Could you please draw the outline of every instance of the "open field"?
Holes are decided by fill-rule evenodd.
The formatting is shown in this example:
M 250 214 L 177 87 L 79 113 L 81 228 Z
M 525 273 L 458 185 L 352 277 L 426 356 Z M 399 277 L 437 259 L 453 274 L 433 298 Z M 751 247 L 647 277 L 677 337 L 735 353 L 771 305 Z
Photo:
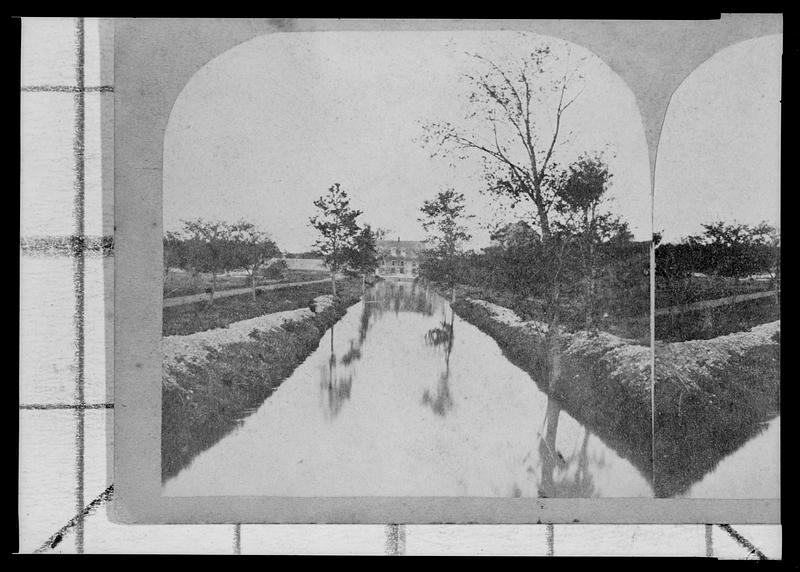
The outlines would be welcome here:
M 171 269 L 164 283 L 163 293 L 165 298 L 169 298 L 206 293 L 210 291 L 212 280 L 211 274 L 205 273 L 200 273 L 193 277 L 187 272 L 177 269 Z M 256 285 L 260 286 L 284 283 L 312 281 L 330 277 L 328 271 L 296 269 L 288 269 L 281 272 L 279 277 L 269 278 L 257 276 Z M 230 273 L 217 276 L 216 292 L 233 289 L 248 288 L 252 286 L 249 276 L 243 273 Z
M 736 279 L 737 278 L 695 275 L 689 278 L 675 281 L 671 284 L 667 284 L 663 279 L 657 278 L 656 285 L 656 308 L 663 308 L 707 300 L 711 300 L 736 295 L 774 290 L 778 285 L 778 280 L 767 277 Z
M 768 296 L 763 298 L 709 308 L 667 315 L 657 315 L 655 321 L 655 338 L 660 341 L 677 342 L 692 340 L 703 340 L 725 335 L 746 331 L 755 326 L 781 319 L 780 300 L 776 300 L 774 296 Z

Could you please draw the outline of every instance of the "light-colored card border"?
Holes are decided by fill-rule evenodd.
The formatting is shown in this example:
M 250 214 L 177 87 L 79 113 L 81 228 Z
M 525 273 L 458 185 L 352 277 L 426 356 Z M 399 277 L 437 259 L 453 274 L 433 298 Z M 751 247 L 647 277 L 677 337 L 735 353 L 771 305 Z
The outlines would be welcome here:
M 130 523 L 378 523 L 439 524 L 492 523 L 737 523 L 770 524 L 780 522 L 780 499 L 510 499 L 451 497 L 194 497 L 161 497 L 160 429 L 161 425 L 162 219 L 163 136 L 174 101 L 191 77 L 210 60 L 243 42 L 262 34 L 334 30 L 524 30 L 560 37 L 591 49 L 624 78 L 635 94 L 643 117 L 653 174 L 659 133 L 671 93 L 692 70 L 720 49 L 739 41 L 782 32 L 781 15 L 746 15 L 711 21 L 570 21 L 318 20 L 118 19 L 114 27 L 114 202 L 115 206 L 114 333 L 114 462 L 115 492 L 110 515 L 115 521 Z M 697 42 L 675 44 L 675 38 L 687 38 L 687 30 Z M 672 44 L 674 52 L 662 49 Z

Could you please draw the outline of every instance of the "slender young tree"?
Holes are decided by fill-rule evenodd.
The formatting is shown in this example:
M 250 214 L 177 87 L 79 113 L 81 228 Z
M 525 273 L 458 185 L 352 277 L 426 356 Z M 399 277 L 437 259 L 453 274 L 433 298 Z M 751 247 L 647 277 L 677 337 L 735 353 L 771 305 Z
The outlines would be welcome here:
M 309 219 L 311 226 L 318 232 L 319 236 L 314 245 L 315 252 L 322 257 L 330 272 L 333 296 L 336 296 L 336 274 L 346 268 L 359 230 L 357 219 L 361 211 L 350 208 L 350 200 L 345 191 L 341 189 L 339 182 L 329 187 L 328 192 L 314 202 L 315 207 L 319 210 L 318 214 Z
M 563 211 L 570 210 L 573 216 L 567 217 L 574 225 L 574 232 L 578 237 L 584 285 L 584 301 L 585 327 L 591 330 L 594 326 L 594 312 L 596 293 L 597 271 L 597 249 L 600 242 L 611 234 L 618 225 L 617 217 L 599 210 L 612 177 L 607 166 L 599 155 L 584 155 L 569 167 L 558 194 L 560 202 L 558 208 Z
M 371 226 L 366 223 L 358 232 L 354 238 L 352 246 L 348 248 L 347 265 L 350 271 L 362 277 L 362 295 L 366 290 L 366 276 L 375 272 L 380 265 L 382 258 L 377 247 L 377 241 L 383 237 L 384 233 L 381 229 L 373 230 Z
M 451 299 L 455 301 L 455 284 L 457 280 L 457 257 L 462 243 L 469 240 L 471 236 L 463 222 L 474 216 L 465 214 L 465 195 L 449 189 L 438 193 L 434 200 L 425 200 L 420 210 L 424 216 L 419 219 L 428 236 L 426 241 L 432 247 L 429 251 L 428 255 L 434 258 L 438 267 L 438 273 L 444 277 L 447 283 L 451 288 Z

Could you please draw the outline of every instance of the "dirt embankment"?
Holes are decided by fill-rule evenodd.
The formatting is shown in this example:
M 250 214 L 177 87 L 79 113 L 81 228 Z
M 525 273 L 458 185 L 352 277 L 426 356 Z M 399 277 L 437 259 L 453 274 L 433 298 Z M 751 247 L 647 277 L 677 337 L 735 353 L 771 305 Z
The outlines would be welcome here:
M 669 343 L 655 342 L 655 400 L 656 404 L 655 431 L 656 470 L 660 477 L 657 490 L 667 496 L 684 492 L 694 483 L 716 467 L 719 461 L 764 429 L 765 423 L 779 414 L 780 400 L 780 320 L 754 326 L 748 330 L 710 339 Z
M 226 327 L 203 331 L 183 336 L 167 336 L 162 339 L 163 364 L 162 369 L 162 479 L 169 478 L 186 466 L 195 456 L 215 443 L 236 426 L 244 413 L 262 403 L 318 345 L 325 331 L 341 318 L 349 306 L 359 300 L 356 295 L 335 300 L 330 296 L 315 297 L 315 311 L 305 308 L 270 314 L 230 324 Z
M 770 322 L 745 331 L 707 340 L 656 344 L 655 377 L 655 443 L 651 440 L 653 420 L 651 416 L 651 348 L 604 332 L 563 332 L 561 336 L 562 373 L 554 395 L 571 415 L 592 429 L 652 480 L 653 476 L 653 446 L 656 454 L 654 487 L 657 496 L 667 497 L 682 493 L 709 471 L 723 458 L 759 431 L 764 421 L 777 415 L 779 399 L 780 322 Z M 465 298 L 457 300 L 452 306 L 457 314 L 494 338 L 512 362 L 529 372 L 543 391 L 548 392 L 544 340 L 546 325 L 540 322 L 523 320 L 511 310 L 482 300 Z

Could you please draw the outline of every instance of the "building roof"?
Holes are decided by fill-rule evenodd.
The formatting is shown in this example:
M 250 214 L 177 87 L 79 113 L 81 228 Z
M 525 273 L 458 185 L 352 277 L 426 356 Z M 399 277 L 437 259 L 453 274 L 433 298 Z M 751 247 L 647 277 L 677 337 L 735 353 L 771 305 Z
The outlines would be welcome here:
M 378 248 L 396 248 L 416 250 L 420 250 L 425 248 L 425 243 L 422 241 L 396 240 L 380 240 L 376 243 Z

